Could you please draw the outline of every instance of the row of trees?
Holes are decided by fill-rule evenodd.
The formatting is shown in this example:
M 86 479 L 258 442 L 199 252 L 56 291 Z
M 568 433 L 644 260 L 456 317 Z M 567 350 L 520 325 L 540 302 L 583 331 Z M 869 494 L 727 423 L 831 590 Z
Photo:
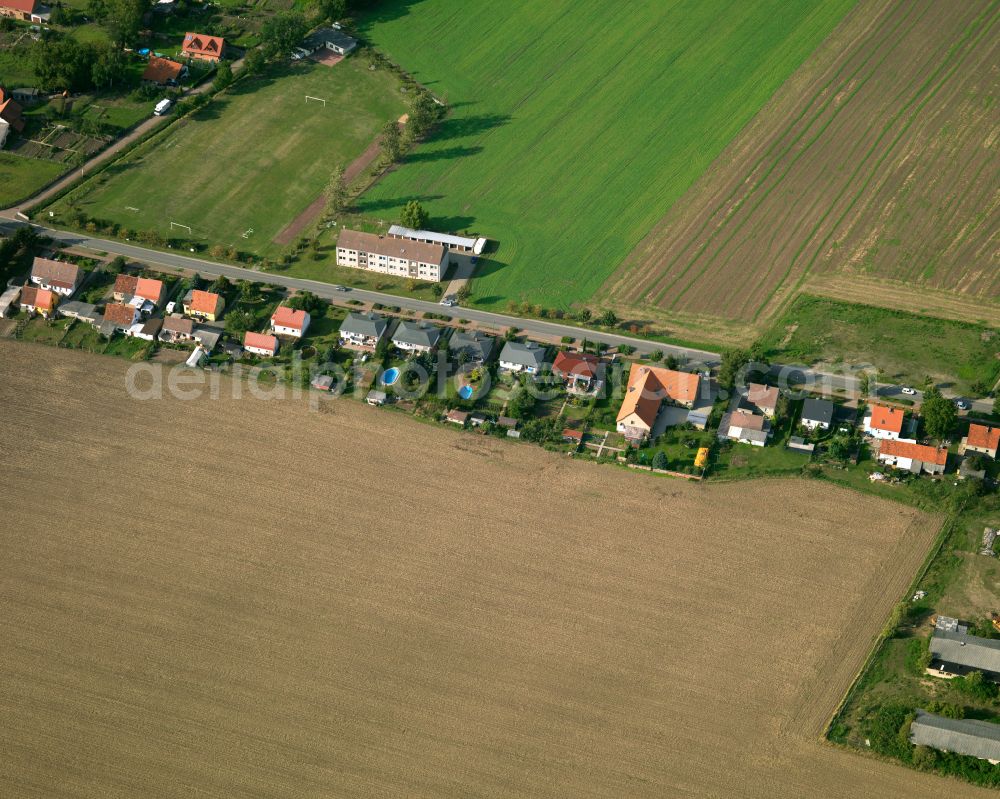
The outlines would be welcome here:
M 119 45 L 112 43 L 82 43 L 71 37 L 56 33 L 50 33 L 34 45 L 31 54 L 34 69 L 41 89 L 48 91 L 68 90 L 72 92 L 109 89 L 125 81 L 127 66 L 126 56 Z

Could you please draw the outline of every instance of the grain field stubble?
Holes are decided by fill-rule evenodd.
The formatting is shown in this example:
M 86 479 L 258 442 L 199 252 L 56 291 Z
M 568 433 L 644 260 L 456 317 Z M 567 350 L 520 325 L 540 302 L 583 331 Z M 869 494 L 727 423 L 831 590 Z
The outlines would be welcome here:
M 786 481 L 695 486 L 575 462 L 529 447 L 416 424 L 406 418 L 340 399 L 314 415 L 303 401 L 135 401 L 126 397 L 121 361 L 0 341 L 3 464 L 0 658 L 0 794 L 19 797 L 674 796 L 988 796 L 984 792 L 836 749 L 819 741 L 824 723 L 848 687 L 882 623 L 919 566 L 940 522 L 912 510 L 809 481 Z

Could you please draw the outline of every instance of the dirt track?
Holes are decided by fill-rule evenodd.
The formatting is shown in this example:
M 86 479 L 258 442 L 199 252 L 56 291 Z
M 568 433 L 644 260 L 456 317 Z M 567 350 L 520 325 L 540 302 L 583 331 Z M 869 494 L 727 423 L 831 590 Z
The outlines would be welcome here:
M 0 795 L 23 797 L 386 797 L 678 797 L 956 797 L 993 795 L 829 747 L 817 741 L 823 724 L 854 675 L 873 637 L 929 548 L 937 522 L 914 511 L 814 482 L 792 481 L 700 486 L 570 461 L 534 448 L 433 427 L 341 399 L 312 414 L 301 400 L 271 401 L 221 399 L 136 401 L 125 396 L 122 361 L 0 341 L 3 473 L 0 579 L 0 685 Z
M 1000 59 L 1000 7 L 995 0 L 888 0 L 859 4 L 841 26 L 722 155 L 707 175 L 683 197 L 609 281 L 599 296 L 629 314 L 651 307 L 684 315 L 689 333 L 697 333 L 699 314 L 752 325 L 765 322 L 796 293 L 807 276 L 865 277 L 948 290 L 994 302 L 1000 295 L 996 216 L 1000 199 L 996 178 L 998 135 L 993 101 L 1000 87 L 996 65 Z M 854 298 L 868 299 L 861 288 Z

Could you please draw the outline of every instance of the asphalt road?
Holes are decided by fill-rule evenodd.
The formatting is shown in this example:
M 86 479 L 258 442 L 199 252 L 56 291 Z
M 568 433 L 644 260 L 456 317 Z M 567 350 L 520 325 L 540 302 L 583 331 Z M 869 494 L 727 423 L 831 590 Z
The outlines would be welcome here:
M 655 350 L 711 368 L 720 364 L 720 353 L 677 346 L 559 323 L 528 319 L 459 306 L 448 308 L 437 303 L 361 289 L 351 289 L 347 292 L 338 291 L 332 284 L 287 276 L 278 273 L 262 272 L 197 258 L 190 255 L 149 249 L 126 242 L 89 237 L 83 234 L 53 229 L 32 222 L 34 227 L 49 237 L 67 244 L 110 253 L 150 264 L 195 271 L 203 275 L 216 276 L 222 275 L 232 280 L 247 280 L 278 285 L 290 289 L 310 291 L 321 297 L 334 300 L 355 299 L 400 307 L 419 312 L 443 313 L 497 328 L 513 326 L 531 335 L 582 338 L 612 346 L 627 344 L 635 347 L 638 354 L 647 355 Z M 810 384 L 827 392 L 844 391 L 853 394 L 860 389 L 860 381 L 857 377 L 827 373 L 800 366 L 775 364 L 770 371 L 776 376 L 784 375 L 789 382 Z M 880 384 L 876 388 L 877 395 L 889 399 L 911 401 L 918 406 L 922 400 L 922 393 L 906 394 L 900 385 Z M 992 399 L 969 400 L 973 413 L 989 414 L 992 410 Z M 0 229 L 13 230 L 24 222 L 0 222 Z M 945 396 L 955 396 L 944 390 Z

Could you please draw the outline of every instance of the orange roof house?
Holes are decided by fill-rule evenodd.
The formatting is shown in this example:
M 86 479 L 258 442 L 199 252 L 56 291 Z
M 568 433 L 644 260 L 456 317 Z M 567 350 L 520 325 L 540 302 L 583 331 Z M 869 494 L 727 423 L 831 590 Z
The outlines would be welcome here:
M 37 0 L 0 0 L 0 16 L 5 16 L 25 21 L 29 21 L 37 17 L 46 11 Z
M 56 295 L 52 290 L 38 288 L 30 285 L 25 285 L 21 291 L 20 304 L 22 308 L 38 312 L 47 316 L 54 310 L 57 300 Z
M 947 462 L 948 448 L 937 448 L 905 440 L 885 440 L 880 445 L 878 457 L 880 461 L 899 468 L 915 472 L 925 471 L 933 473 L 942 473 Z
M 552 368 L 553 374 L 574 386 L 579 383 L 589 386 L 590 382 L 596 377 L 600 361 L 598 357 L 583 353 L 575 353 L 560 351 L 555 357 Z
M 222 311 L 225 304 L 224 299 L 217 293 L 198 290 L 193 290 L 190 300 L 185 303 L 184 310 L 187 315 L 200 317 L 214 322 Z
M 903 410 L 880 405 L 874 403 L 871 407 L 871 415 L 865 419 L 864 424 L 865 431 L 876 438 L 898 438 L 902 431 L 905 415 Z
M 188 57 L 201 60 L 218 61 L 222 58 L 225 43 L 223 38 L 188 32 L 185 35 L 182 46 L 182 53 Z
M 277 338 L 270 335 L 247 331 L 244 335 L 243 344 L 245 349 L 250 352 L 261 355 L 272 356 L 278 352 L 279 343 Z
M 11 129 L 19 132 L 24 129 L 24 124 L 21 106 L 16 102 L 2 89 L 0 89 L 0 147 L 2 147 Z M 0 0 L 1 4 L 6 0 Z
M 184 65 L 165 58 L 150 56 L 147 66 L 142 76 L 142 81 L 161 85 L 175 85 L 186 69 Z
M 119 302 L 127 301 L 132 297 L 139 297 L 158 306 L 162 304 L 165 288 L 163 282 L 157 279 L 145 278 L 120 273 L 116 278 L 113 290 L 113 298 Z
M 996 427 L 974 424 L 970 424 L 968 435 L 964 442 L 966 451 L 972 451 L 986 454 L 993 458 L 997 457 L 998 449 L 1000 449 L 1000 427 Z
M 663 401 L 667 400 L 686 407 L 692 407 L 698 394 L 699 375 L 641 364 L 633 364 L 630 371 L 627 389 L 617 419 L 617 429 L 628 438 L 641 441 L 650 434 Z
M 123 303 L 107 304 L 104 311 L 104 321 L 111 323 L 116 327 L 123 328 L 127 328 L 136 322 L 136 311 L 134 307 Z
M 285 306 L 278 306 L 270 319 L 272 331 L 276 333 L 300 337 L 305 333 L 310 321 L 310 316 L 305 310 L 298 310 Z

